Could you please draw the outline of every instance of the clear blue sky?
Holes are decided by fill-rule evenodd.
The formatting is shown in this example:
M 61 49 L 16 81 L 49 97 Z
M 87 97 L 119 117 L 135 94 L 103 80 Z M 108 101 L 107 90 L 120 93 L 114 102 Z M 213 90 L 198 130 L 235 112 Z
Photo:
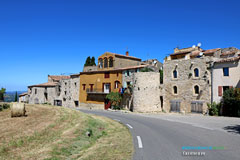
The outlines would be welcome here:
M 189 47 L 201 41 L 203 49 L 220 48 L 232 46 L 240 48 L 240 1 L 236 0 L 200 0 L 196 1 L 190 0 L 167 0 L 165 1 L 155 0 L 64 0 L 0 0 L 0 61 L 1 66 L 0 73 L 0 87 L 6 87 L 7 91 L 26 90 L 28 85 L 46 82 L 48 74 L 75 73 L 82 71 L 83 65 L 87 56 L 93 56 L 97 57 L 107 51 L 124 54 L 128 46 L 130 55 L 138 57 L 144 60 L 150 58 L 156 58 L 161 62 L 166 55 L 172 52 L 177 45 L 182 48 Z

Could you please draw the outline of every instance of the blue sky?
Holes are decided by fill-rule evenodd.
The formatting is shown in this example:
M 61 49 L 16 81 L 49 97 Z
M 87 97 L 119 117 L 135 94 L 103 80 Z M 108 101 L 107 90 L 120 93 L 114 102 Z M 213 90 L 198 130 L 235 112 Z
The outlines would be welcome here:
M 142 59 L 156 58 L 161 62 L 166 55 L 173 52 L 174 47 L 186 48 L 201 42 L 203 49 L 219 48 L 234 46 L 240 49 L 240 10 L 239 12 L 240 1 L 236 0 L 204 0 L 200 1 L 186 0 L 171 0 L 165 1 L 155 0 L 20 0 L 0 0 L 0 58 L 1 62 L 0 77 L 0 87 L 6 87 L 7 91 L 26 90 L 28 85 L 46 82 L 48 74 L 76 73 L 82 71 L 83 65 L 87 56 L 93 56 L 97 57 L 107 51 L 113 52 L 121 54 L 125 54 L 126 48 L 128 48 L 130 55 L 138 57 Z

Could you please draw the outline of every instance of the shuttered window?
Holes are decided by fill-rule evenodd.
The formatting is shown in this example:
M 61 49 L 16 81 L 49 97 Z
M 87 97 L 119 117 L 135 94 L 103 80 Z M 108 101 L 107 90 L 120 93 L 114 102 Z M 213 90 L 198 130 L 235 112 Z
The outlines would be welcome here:
M 218 86 L 218 96 L 222 96 L 223 91 L 223 87 L 222 86 Z

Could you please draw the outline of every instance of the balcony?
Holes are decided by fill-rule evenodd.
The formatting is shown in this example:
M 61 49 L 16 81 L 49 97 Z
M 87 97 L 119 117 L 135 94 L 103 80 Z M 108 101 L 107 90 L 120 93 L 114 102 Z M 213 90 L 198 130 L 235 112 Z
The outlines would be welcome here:
M 110 92 L 107 90 L 103 91 L 102 89 L 93 89 L 87 88 L 86 90 L 87 94 L 107 94 Z

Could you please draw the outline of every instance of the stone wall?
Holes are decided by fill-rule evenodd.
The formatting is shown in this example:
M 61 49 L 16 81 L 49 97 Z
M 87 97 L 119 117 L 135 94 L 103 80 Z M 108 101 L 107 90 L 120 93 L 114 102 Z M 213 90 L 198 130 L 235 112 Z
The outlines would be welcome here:
M 130 59 L 126 57 L 127 58 L 123 57 L 117 57 L 116 55 L 114 63 L 114 69 L 123 68 L 132 66 L 136 66 L 141 64 L 141 61 L 140 60 Z
M 57 94 L 57 88 L 55 87 L 30 87 L 32 88 L 28 88 L 29 99 L 29 103 L 32 104 L 38 104 L 51 103 L 49 104 L 54 105 L 54 100 Z M 45 96 L 45 93 L 47 93 L 47 96 Z
M 133 111 L 142 112 L 146 112 L 161 111 L 160 94 L 160 73 L 152 72 L 140 72 L 138 73 L 134 73 L 134 79 L 133 98 Z
M 79 105 L 79 85 L 80 81 L 79 76 L 71 76 L 71 78 L 70 79 L 66 79 L 60 80 L 59 84 L 60 90 L 59 94 L 56 96 L 55 100 L 60 100 L 62 102 L 62 106 L 69 107 L 78 107 Z
M 163 83 L 163 90 L 164 94 L 163 98 L 164 106 L 163 104 L 165 112 L 170 112 L 171 105 L 170 101 L 176 101 L 180 102 L 180 112 L 191 112 L 191 102 L 198 102 L 203 103 L 203 113 L 205 113 L 207 109 L 207 103 L 210 103 L 211 79 L 210 71 L 208 69 L 209 64 L 208 63 L 209 59 L 205 57 L 201 58 L 187 59 L 181 59 L 166 61 L 163 65 L 164 76 Z M 194 71 L 195 67 L 199 69 L 199 77 L 194 77 Z M 195 94 L 194 89 L 195 85 L 199 86 L 199 94 Z M 173 72 L 176 68 L 177 74 L 177 78 L 173 78 Z M 173 88 L 175 85 L 177 88 L 177 94 L 174 94 Z

